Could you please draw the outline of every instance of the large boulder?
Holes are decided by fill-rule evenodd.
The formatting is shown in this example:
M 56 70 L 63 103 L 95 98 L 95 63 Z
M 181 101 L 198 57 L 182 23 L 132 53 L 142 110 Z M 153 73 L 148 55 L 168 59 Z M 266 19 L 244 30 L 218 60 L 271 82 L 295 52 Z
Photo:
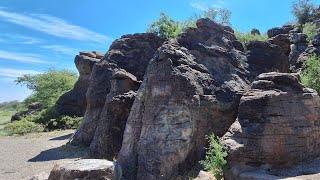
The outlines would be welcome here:
M 289 55 L 289 62 L 291 67 L 290 67 L 293 71 L 299 68 L 302 65 L 298 61 L 299 56 L 307 49 L 308 45 L 307 37 L 305 34 L 301 33 L 293 33 L 291 34 L 290 35 L 291 41 L 292 43 L 290 49 L 291 47 L 291 51 Z
M 304 63 L 313 55 L 320 56 L 320 34 L 319 34 L 315 36 L 315 37 L 308 46 L 303 53 L 300 54 L 295 64 L 295 68 L 297 69 L 302 68 Z
M 252 76 L 253 79 L 260 74 L 266 72 L 276 71 L 281 72 L 288 72 L 289 70 L 289 65 L 288 58 L 277 45 L 271 44 L 267 42 L 257 41 L 253 41 L 248 44 L 247 49 L 247 56 L 250 72 Z
M 252 84 L 250 90 L 243 95 L 239 107 L 239 112 L 237 120 L 230 128 L 224 137 L 225 144 L 228 148 L 228 161 L 230 169 L 227 171 L 226 179 L 239 179 L 240 174 L 249 171 L 253 171 L 259 169 L 269 170 L 273 168 L 278 168 L 289 167 L 298 163 L 312 160 L 320 155 L 320 140 L 320 115 L 319 111 L 320 105 L 320 98 L 316 92 L 301 85 L 297 74 L 279 73 L 272 72 L 272 73 L 261 74 Z
M 285 34 L 280 34 L 278 35 L 273 37 L 269 39 L 269 42 L 272 44 L 278 45 L 281 49 L 284 55 L 289 56 L 290 52 L 291 52 L 291 48 L 290 47 L 291 43 L 289 35 Z
M 122 175 L 121 167 L 116 163 L 110 161 L 97 159 L 82 159 L 84 160 L 80 160 L 67 164 L 56 164 L 50 173 L 48 180 L 72 180 L 76 179 L 89 180 L 120 180 Z
M 248 87 L 249 82 L 247 78 L 248 74 L 245 54 L 235 49 L 233 44 L 235 37 L 232 31 L 225 30 L 222 26 L 208 19 L 199 19 L 197 23 L 197 28 L 189 28 L 176 39 L 170 40 L 164 43 L 151 60 L 143 82 L 139 89 L 128 119 L 118 160 L 122 167 L 125 178 L 130 179 L 168 179 L 198 163 L 204 156 L 207 141 L 204 136 L 213 133 L 222 136 L 236 119 L 237 108 L 241 95 Z
M 113 73 L 110 93 L 107 95 L 105 105 L 99 119 L 93 140 L 90 146 L 89 153 L 90 158 L 103 158 L 111 160 L 116 157 L 121 148 L 123 135 L 126 123 L 133 103 L 136 96 L 136 92 L 139 88 L 140 84 L 135 76 L 123 70 L 117 70 Z
M 11 117 L 11 121 L 13 122 L 14 121 L 18 121 L 22 119 L 24 117 L 30 115 L 34 115 L 40 112 L 43 108 L 42 104 L 38 102 L 33 102 L 35 103 L 32 103 L 28 105 L 28 109 L 27 110 L 18 112 Z
M 77 82 L 75 84 L 72 90 L 66 93 L 60 97 L 56 103 L 55 108 L 58 114 L 63 115 L 72 116 L 76 116 L 80 117 L 84 116 L 85 111 L 86 109 L 86 105 L 87 105 L 85 96 L 89 86 L 89 82 L 92 71 L 94 64 L 100 61 L 100 60 L 103 56 L 103 54 L 95 51 L 90 52 L 86 51 L 87 52 L 81 52 L 76 56 L 74 61 L 77 68 L 79 72 L 79 78 Z
M 136 78 L 137 81 L 141 81 L 149 63 L 158 47 L 163 43 L 163 39 L 151 33 L 143 33 L 141 34 L 125 35 L 113 42 L 109 50 L 101 61 L 94 65 L 90 79 L 90 82 L 88 90 L 86 94 L 87 106 L 84 118 L 84 121 L 71 140 L 71 144 L 76 145 L 90 146 L 91 143 L 95 135 L 97 126 L 99 120 L 108 124 L 110 122 L 117 123 L 115 119 L 106 119 L 104 115 L 100 120 L 100 115 L 102 111 L 105 112 L 110 107 L 105 103 L 108 103 L 107 96 L 110 93 L 112 81 L 112 75 L 116 70 L 121 69 L 129 73 Z M 115 126 L 111 124 L 110 128 Z M 132 90 L 136 90 L 135 86 Z M 127 107 L 125 108 L 129 109 L 132 107 Z M 120 139 L 122 138 L 118 137 L 116 138 Z

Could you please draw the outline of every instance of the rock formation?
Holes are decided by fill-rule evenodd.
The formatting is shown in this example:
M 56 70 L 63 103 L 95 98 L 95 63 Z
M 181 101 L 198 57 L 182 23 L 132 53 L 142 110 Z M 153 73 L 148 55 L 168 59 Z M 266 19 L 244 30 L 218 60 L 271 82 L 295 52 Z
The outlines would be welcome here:
M 225 179 L 238 179 L 241 173 L 258 169 L 268 169 L 291 166 L 299 163 L 314 159 L 320 155 L 320 115 L 319 111 L 320 105 L 320 99 L 317 93 L 310 89 L 305 88 L 301 85 L 297 74 L 275 73 L 268 73 L 260 75 L 252 84 L 250 90 L 243 95 L 239 107 L 239 112 L 237 120 L 230 128 L 224 137 L 225 142 L 229 150 L 228 161 L 230 168 Z
M 18 112 L 11 117 L 11 121 L 14 122 L 12 121 L 17 121 L 21 120 L 24 116 L 37 114 L 38 113 L 43 109 L 41 103 L 37 102 L 33 103 L 29 105 L 28 104 L 28 109 L 26 111 L 22 111 Z
M 297 63 L 297 61 L 300 55 L 307 49 L 308 45 L 307 37 L 305 34 L 299 33 L 294 33 L 290 35 L 291 41 L 292 42 L 291 47 L 291 51 L 289 57 L 289 61 L 292 71 L 300 67 L 299 63 Z
M 303 65 L 308 59 L 310 57 L 313 55 L 315 55 L 319 56 L 320 54 L 320 34 L 319 34 L 315 36 L 315 37 L 308 46 L 303 53 L 300 54 L 296 62 L 295 67 L 297 69 L 302 68 Z
M 290 44 L 291 46 L 290 36 L 286 34 L 280 34 L 278 35 L 277 35 L 269 39 L 269 42 L 272 44 L 278 45 L 281 49 L 283 53 L 284 54 L 288 57 L 291 51 Z
M 254 28 L 255 29 L 252 29 L 250 33 L 252 34 L 250 35 L 261 35 L 260 31 L 258 29 Z
M 86 108 L 86 100 L 85 96 L 89 86 L 89 82 L 93 66 L 96 63 L 103 57 L 103 54 L 95 51 L 91 51 L 93 52 L 80 52 L 80 54 L 76 56 L 74 61 L 77 68 L 79 72 L 79 78 L 74 87 L 72 90 L 62 95 L 56 103 L 55 108 L 58 114 L 62 115 L 82 117 L 84 115 Z
M 109 50 L 102 60 L 94 65 L 91 76 L 88 90 L 86 94 L 87 106 L 84 118 L 84 121 L 73 137 L 71 144 L 89 146 L 94 138 L 95 134 L 100 137 L 94 139 L 98 141 L 102 138 L 99 136 L 107 136 L 108 132 L 102 132 L 96 133 L 97 124 L 108 126 L 111 127 L 103 127 L 107 130 L 116 128 L 113 123 L 124 126 L 124 122 L 121 123 L 117 121 L 123 121 L 129 113 L 124 108 L 122 112 L 128 114 L 123 114 L 119 118 L 117 110 L 123 106 L 123 103 L 130 103 L 130 99 L 134 99 L 134 93 L 129 91 L 134 91 L 138 88 L 135 86 L 131 86 L 131 81 L 128 85 L 128 79 L 135 81 L 141 81 L 149 63 L 158 47 L 163 43 L 163 39 L 153 34 L 147 33 L 140 34 L 126 35 L 113 42 Z M 114 142 L 110 141 L 110 143 L 116 143 L 121 144 L 122 137 L 118 137 L 118 133 L 114 133 L 117 137 L 113 138 L 119 142 Z M 115 75 L 113 78 L 113 74 L 120 69 L 127 72 L 122 75 Z M 94 152 L 103 152 L 96 149 L 96 145 L 92 146 Z M 110 107 L 108 103 L 120 105 L 118 107 Z M 118 132 L 119 129 L 124 129 L 124 127 L 116 127 Z M 115 91 L 120 91 L 118 92 L 111 92 L 111 88 Z M 103 116 L 100 117 L 101 112 L 104 112 Z M 105 146 L 102 148 L 106 149 L 110 146 Z M 118 79 L 111 83 L 112 79 Z M 111 108 L 116 112 L 110 112 Z M 113 149 L 114 145 L 110 144 L 112 149 Z M 98 154 L 96 156 L 102 157 L 102 155 Z M 111 117 L 116 119 L 107 119 Z M 125 108 L 129 109 L 132 107 L 127 107 Z M 108 97 L 106 96 L 111 93 Z M 94 143 L 98 144 L 99 142 Z
M 292 31 L 294 30 L 294 26 L 292 25 L 285 25 L 281 27 L 276 27 L 268 30 L 267 33 L 268 37 L 271 38 L 276 36 L 280 34 L 289 34 L 291 30 Z
M 106 160 L 92 159 L 82 159 L 84 160 L 79 160 L 69 164 L 59 164 L 55 165 L 50 174 L 48 180 L 69 180 L 78 179 L 99 180 L 120 180 L 121 178 L 121 167 L 117 166 L 117 164 Z

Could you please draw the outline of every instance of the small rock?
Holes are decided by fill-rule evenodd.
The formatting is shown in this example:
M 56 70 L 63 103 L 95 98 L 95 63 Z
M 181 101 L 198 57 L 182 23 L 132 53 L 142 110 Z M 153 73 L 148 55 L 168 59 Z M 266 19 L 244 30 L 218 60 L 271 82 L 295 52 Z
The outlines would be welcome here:
M 260 31 L 257 29 L 255 28 L 251 30 L 251 34 L 254 35 L 261 35 Z

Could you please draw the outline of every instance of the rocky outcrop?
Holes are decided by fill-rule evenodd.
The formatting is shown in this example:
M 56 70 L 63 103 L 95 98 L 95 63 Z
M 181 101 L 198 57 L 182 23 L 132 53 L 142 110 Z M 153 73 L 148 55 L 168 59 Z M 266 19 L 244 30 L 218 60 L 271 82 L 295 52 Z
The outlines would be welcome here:
M 77 68 L 79 72 L 79 78 L 77 82 L 75 83 L 74 88 L 70 91 L 61 96 L 56 103 L 55 108 L 58 114 L 62 115 L 82 117 L 84 115 L 86 108 L 87 103 L 86 102 L 86 98 L 85 96 L 89 86 L 89 82 L 93 67 L 95 63 L 99 62 L 103 55 L 102 53 L 94 51 L 90 52 L 86 51 L 85 52 L 81 52 L 76 56 L 74 61 Z
M 255 29 L 252 29 L 250 33 L 252 34 L 250 35 L 261 35 L 260 31 L 258 29 L 254 28 Z
M 129 75 L 131 79 L 136 79 L 135 81 L 141 81 L 149 63 L 158 47 L 163 43 L 164 40 L 154 34 L 146 33 L 140 34 L 126 35 L 113 42 L 109 50 L 102 60 L 94 65 L 90 80 L 88 91 L 86 92 L 87 107 L 84 118 L 84 121 L 71 140 L 71 144 L 89 146 L 94 138 L 96 131 L 97 125 L 99 121 L 104 122 L 101 124 L 108 125 L 111 121 L 110 127 L 105 127 L 106 129 L 115 128 L 123 129 L 120 127 L 116 127 L 111 123 L 118 123 L 122 125 L 123 123 L 117 122 L 117 119 L 105 119 L 108 117 L 112 117 L 117 118 L 117 112 L 114 112 L 114 116 L 110 114 L 110 108 L 109 102 L 116 103 L 117 100 L 111 101 L 107 99 L 107 95 L 115 92 L 110 92 L 112 88 L 112 77 L 115 71 L 121 69 L 131 74 Z M 134 93 L 125 95 L 126 101 L 133 98 Z M 104 115 L 100 118 L 101 112 L 108 112 L 108 115 Z M 121 88 L 117 95 L 121 96 L 123 92 Z M 121 140 L 121 137 L 114 137 L 115 140 Z M 132 91 L 136 90 L 136 87 L 132 87 Z M 118 107 L 118 108 L 122 107 L 121 102 Z M 130 109 L 132 107 L 126 107 L 126 109 Z M 109 132 L 99 132 L 103 133 L 107 134 Z M 99 141 L 100 137 L 95 139 Z M 116 106 L 113 110 L 117 110 Z M 125 108 L 122 112 L 126 112 Z M 121 97 L 113 97 L 116 98 L 123 98 Z M 127 115 L 123 114 L 124 118 Z M 102 148 L 109 148 L 107 146 Z M 111 98 L 112 95 L 108 96 Z
M 99 119 L 95 133 L 94 138 L 90 146 L 89 156 L 95 158 L 104 158 L 112 160 L 115 156 L 116 157 L 121 148 L 123 135 L 126 123 L 133 103 L 136 96 L 136 92 L 138 89 L 140 84 L 137 80 L 135 76 L 123 70 L 115 70 L 113 74 L 112 79 L 110 93 L 107 95 L 105 105 Z
M 320 56 L 320 34 L 319 34 L 315 36 L 315 37 L 308 46 L 304 52 L 300 54 L 295 64 L 295 68 L 298 69 L 303 67 L 304 61 L 305 63 L 308 59 L 309 58 L 314 55 Z
M 288 57 L 284 55 L 279 47 L 279 46 L 271 44 L 267 42 L 257 41 L 253 41 L 248 44 L 247 49 L 247 56 L 251 78 L 252 80 L 261 73 L 274 71 L 283 72 L 288 72 L 289 70 L 289 66 Z
M 92 159 L 82 159 L 84 160 L 79 160 L 72 163 L 66 164 L 61 164 L 55 165 L 50 174 L 48 180 L 62 180 L 81 179 L 85 179 L 92 180 L 96 179 L 103 180 L 120 180 L 121 178 L 121 167 L 115 163 L 106 160 Z
M 232 32 L 224 30 L 223 27 L 208 19 L 199 19 L 197 23 L 197 28 L 189 28 L 175 40 L 170 40 L 164 43 L 150 62 L 147 72 L 138 92 L 128 119 L 118 160 L 122 167 L 125 177 L 129 179 L 168 179 L 182 171 L 193 166 L 203 157 L 207 143 L 205 136 L 212 133 L 222 136 L 234 121 L 236 117 L 238 104 L 242 93 L 247 89 L 249 82 L 246 77 L 248 76 L 246 57 L 243 53 L 235 49 L 232 42 L 236 38 Z
M 291 51 L 290 44 L 291 46 L 290 36 L 286 34 L 280 34 L 278 35 L 277 35 L 269 39 L 269 42 L 272 44 L 278 45 L 281 49 L 283 53 L 284 54 L 288 57 Z
M 305 34 L 299 33 L 292 33 L 294 34 L 290 34 L 291 42 L 294 44 L 291 44 L 291 51 L 289 57 L 289 61 L 291 68 L 293 71 L 299 68 L 299 66 L 301 66 L 297 61 L 300 55 L 307 49 L 308 45 L 307 37 Z
M 271 38 L 276 36 L 280 34 L 289 34 L 291 30 L 292 31 L 294 28 L 294 26 L 292 25 L 285 25 L 281 27 L 276 27 L 268 30 L 267 33 L 268 37 Z
M 275 73 L 266 73 L 261 75 L 253 82 L 249 91 L 245 93 L 241 99 L 238 117 L 224 137 L 224 140 L 228 148 L 229 153 L 228 158 L 229 168 L 226 179 L 239 179 L 239 175 L 242 173 L 259 169 L 264 169 L 269 170 L 273 168 L 286 167 L 294 165 L 298 163 L 314 159 L 320 155 L 320 121 L 320 114 L 318 110 L 320 107 L 320 99 L 317 93 L 310 89 L 305 88 L 301 85 L 297 74 Z
M 29 105 L 28 104 L 28 109 L 26 111 L 22 111 L 18 112 L 11 117 L 11 121 L 13 122 L 14 121 L 18 121 L 22 119 L 24 117 L 29 115 L 33 115 L 39 113 L 43 108 L 41 104 L 42 103 L 36 102 L 34 103 L 33 103 Z

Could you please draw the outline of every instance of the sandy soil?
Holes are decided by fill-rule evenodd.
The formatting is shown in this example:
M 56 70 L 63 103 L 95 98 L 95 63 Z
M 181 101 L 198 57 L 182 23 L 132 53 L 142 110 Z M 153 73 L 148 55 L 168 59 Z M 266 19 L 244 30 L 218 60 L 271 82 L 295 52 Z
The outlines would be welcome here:
M 42 174 L 42 176 L 48 175 L 51 170 L 56 163 L 65 162 L 69 162 L 86 156 L 86 151 L 82 149 L 66 145 L 65 145 L 72 134 L 74 130 L 68 130 L 66 131 L 58 131 L 46 133 L 41 133 L 29 134 L 24 136 L 0 137 L 0 180 L 14 180 L 29 179 L 33 176 L 38 174 Z

